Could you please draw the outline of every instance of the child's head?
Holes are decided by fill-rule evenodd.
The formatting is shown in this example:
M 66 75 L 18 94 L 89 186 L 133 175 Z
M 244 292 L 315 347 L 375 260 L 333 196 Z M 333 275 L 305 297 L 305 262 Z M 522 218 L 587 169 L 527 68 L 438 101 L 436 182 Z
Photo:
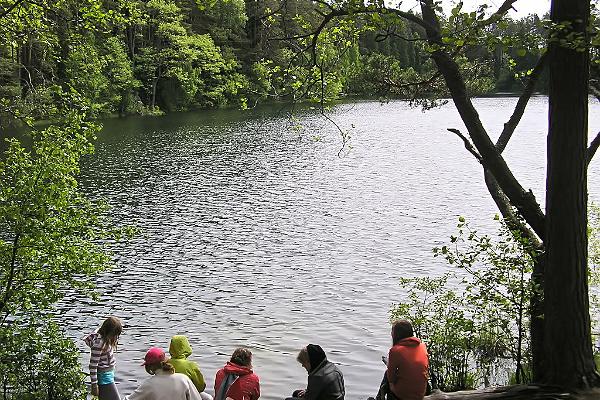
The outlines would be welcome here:
M 189 357 L 192 353 L 192 349 L 186 336 L 182 335 L 176 335 L 171 338 L 169 349 L 169 352 L 172 358 L 179 359 L 185 358 Z
M 98 332 L 102 338 L 106 343 L 114 348 L 117 344 L 119 336 L 122 331 L 122 325 L 119 319 L 115 317 L 111 316 L 106 319 L 103 323 Z
M 173 366 L 169 362 L 169 360 L 166 356 L 165 352 L 161 349 L 156 347 L 151 347 L 147 352 L 145 356 L 143 365 L 149 374 L 154 375 L 159 369 L 168 373 L 172 375 L 175 371 Z
M 398 343 L 402 340 L 406 338 L 412 337 L 414 334 L 412 324 L 407 320 L 402 319 L 395 321 L 392 325 L 392 329 L 391 333 L 393 342 L 394 345 Z
M 234 351 L 231 357 L 230 362 L 242 366 L 252 367 L 252 354 L 250 350 L 246 348 L 238 348 L 234 350 Z

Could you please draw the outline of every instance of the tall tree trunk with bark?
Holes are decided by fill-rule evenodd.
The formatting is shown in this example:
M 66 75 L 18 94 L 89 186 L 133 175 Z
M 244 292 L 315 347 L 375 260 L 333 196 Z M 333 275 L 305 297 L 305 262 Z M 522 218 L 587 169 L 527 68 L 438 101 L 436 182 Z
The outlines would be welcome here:
M 545 356 L 544 381 L 572 388 L 584 387 L 596 384 L 596 375 L 592 351 L 587 278 L 587 168 L 586 164 L 589 57 L 587 48 L 571 49 L 555 40 L 550 44 L 549 55 L 550 89 L 549 94 L 549 127 L 547 147 L 548 153 L 546 192 L 546 261 L 544 278 L 544 336 Z M 559 38 L 568 38 L 571 31 L 587 38 L 586 28 L 589 18 L 590 0 L 552 0 L 551 21 L 565 27 Z

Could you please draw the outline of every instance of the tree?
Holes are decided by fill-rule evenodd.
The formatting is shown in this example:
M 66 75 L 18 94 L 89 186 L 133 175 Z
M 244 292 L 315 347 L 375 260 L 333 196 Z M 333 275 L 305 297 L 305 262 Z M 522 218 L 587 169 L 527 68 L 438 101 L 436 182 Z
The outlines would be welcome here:
M 27 126 L 17 132 L 4 132 L 2 147 L 7 149 L 0 156 L 0 343 L 0 399 L 85 399 L 87 392 L 76 346 L 64 334 L 55 317 L 55 304 L 70 293 L 93 294 L 93 277 L 113 265 L 106 245 L 129 234 L 130 230 L 116 228 L 109 216 L 105 204 L 86 197 L 77 183 L 81 159 L 92 152 L 94 137 L 100 126 L 89 121 L 101 96 L 127 89 L 118 85 L 132 76 L 123 71 L 126 77 L 110 74 L 124 55 L 118 43 L 107 42 L 105 51 L 98 52 L 91 37 L 79 35 L 78 27 L 97 32 L 96 24 L 105 24 L 100 2 L 91 1 L 71 2 L 0 1 L 0 60 L 10 59 L 11 69 L 14 73 L 16 90 L 0 91 L 0 114 Z M 45 118 L 45 128 L 41 129 L 34 123 Z M 68 83 L 68 74 L 75 82 L 77 88 Z M 53 19 L 60 19 L 59 27 L 53 26 Z M 73 50 L 84 50 L 87 54 L 75 54 Z M 88 55 L 90 66 L 80 57 Z M 67 28 L 71 23 L 75 26 L 71 32 Z
M 462 3 L 458 3 L 448 18 L 444 18 L 439 3 L 432 0 L 420 0 L 420 14 L 404 11 L 377 1 L 343 1 L 325 2 L 314 0 L 315 13 L 322 16 L 317 23 L 307 26 L 304 33 L 285 38 L 297 48 L 304 50 L 309 55 L 299 60 L 308 60 L 308 67 L 321 71 L 316 78 L 324 85 L 326 63 L 321 59 L 319 51 L 321 42 L 328 43 L 327 36 L 352 22 L 355 26 L 378 25 L 384 18 L 388 26 L 395 19 L 419 25 L 433 68 L 424 78 L 396 84 L 397 88 L 413 88 L 417 97 L 420 93 L 416 88 L 442 80 L 467 130 L 467 135 L 454 128 L 448 129 L 462 139 L 466 148 L 481 164 L 489 191 L 511 229 L 517 229 L 538 248 L 540 256 L 535 259 L 532 279 L 533 293 L 531 307 L 532 320 L 531 327 L 534 380 L 574 388 L 588 387 L 598 384 L 592 356 L 586 273 L 587 264 L 586 243 L 586 171 L 588 163 L 598 144 L 596 139 L 587 151 L 587 111 L 589 39 L 587 32 L 591 0 L 553 0 L 547 53 L 542 52 L 534 68 L 527 72 L 528 79 L 514 111 L 496 143 L 492 142 L 472 102 L 468 82 L 468 70 L 459 61 L 466 51 L 484 40 L 493 46 L 506 46 L 505 42 L 488 39 L 489 27 L 498 23 L 518 0 L 506 0 L 489 16 L 485 4 L 473 13 L 461 13 Z M 546 65 L 550 65 L 550 107 L 549 112 L 547 196 L 546 213 L 542 211 L 532 192 L 525 190 L 513 174 L 502 155 L 521 118 L 538 79 Z
M 549 47 L 549 70 L 550 76 L 548 150 L 546 193 L 546 235 L 545 239 L 546 261 L 544 279 L 544 314 L 545 380 L 570 387 L 583 387 L 596 384 L 597 379 L 590 341 L 591 335 L 587 278 L 587 165 L 588 161 L 586 156 L 588 121 L 587 111 L 589 76 L 589 53 L 587 47 L 580 47 L 572 38 L 576 39 L 584 46 L 588 43 L 588 25 L 590 14 L 590 0 L 575 1 L 553 0 L 550 18 L 555 25 Z
M 2 398 L 19 398 L 25 394 L 39 398 L 86 398 L 76 348 L 70 340 L 66 340 L 51 316 L 55 304 L 70 292 L 91 293 L 94 284 L 89 278 L 112 266 L 111 258 L 105 247 L 107 243 L 120 239 L 128 230 L 114 228 L 103 203 L 88 200 L 77 184 L 80 158 L 92 151 L 92 139 L 98 127 L 86 121 L 80 111 L 61 107 L 64 117 L 62 122 L 31 133 L 31 146 L 26 148 L 17 138 L 8 139 L 8 148 L 0 161 L 0 335 L 3 345 L 1 349 L 0 385 L 3 389 Z M 63 98 L 70 97 L 63 93 Z

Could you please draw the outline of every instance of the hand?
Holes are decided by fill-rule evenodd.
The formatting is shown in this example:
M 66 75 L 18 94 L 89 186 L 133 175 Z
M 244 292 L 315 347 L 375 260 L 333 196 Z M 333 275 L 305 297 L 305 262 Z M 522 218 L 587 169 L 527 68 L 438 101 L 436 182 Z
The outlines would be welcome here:
M 297 397 L 303 398 L 305 395 L 305 390 L 299 390 L 297 394 Z
M 97 384 L 92 384 L 91 387 L 91 395 L 97 397 L 99 395 L 99 391 L 98 386 Z

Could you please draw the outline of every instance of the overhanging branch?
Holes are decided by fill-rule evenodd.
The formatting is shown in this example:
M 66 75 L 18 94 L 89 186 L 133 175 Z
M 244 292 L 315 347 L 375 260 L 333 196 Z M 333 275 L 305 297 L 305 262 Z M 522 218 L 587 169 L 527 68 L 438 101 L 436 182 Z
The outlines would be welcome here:
M 466 137 L 457 129 L 452 128 L 448 128 L 447 130 L 457 135 L 463 142 L 465 147 L 480 163 L 482 162 L 482 158 L 480 154 L 475 149 L 472 144 L 467 137 Z
M 588 167 L 597 150 L 600 145 L 600 131 L 593 140 L 588 148 L 586 152 L 586 163 Z
M 425 29 L 430 43 L 438 48 L 432 53 L 432 57 L 438 69 L 442 74 L 457 109 L 465 125 L 474 146 L 481 157 L 482 165 L 492 173 L 503 192 L 508 198 L 513 206 L 517 208 L 519 212 L 543 242 L 545 235 L 545 217 L 532 192 L 524 189 L 512 173 L 506 162 L 488 135 L 469 97 L 464 80 L 456 63 L 444 49 L 439 29 Z M 421 0 L 421 7 L 423 18 L 430 26 L 439 27 L 439 21 L 435 13 L 433 0 Z
M 543 70 L 544 70 L 547 57 L 545 52 L 540 58 L 529 76 L 527 83 L 508 122 L 505 123 L 502 133 L 496 143 L 496 147 L 500 153 L 504 150 L 508 142 L 512 136 L 524 113 L 526 106 L 534 91 L 537 82 Z

